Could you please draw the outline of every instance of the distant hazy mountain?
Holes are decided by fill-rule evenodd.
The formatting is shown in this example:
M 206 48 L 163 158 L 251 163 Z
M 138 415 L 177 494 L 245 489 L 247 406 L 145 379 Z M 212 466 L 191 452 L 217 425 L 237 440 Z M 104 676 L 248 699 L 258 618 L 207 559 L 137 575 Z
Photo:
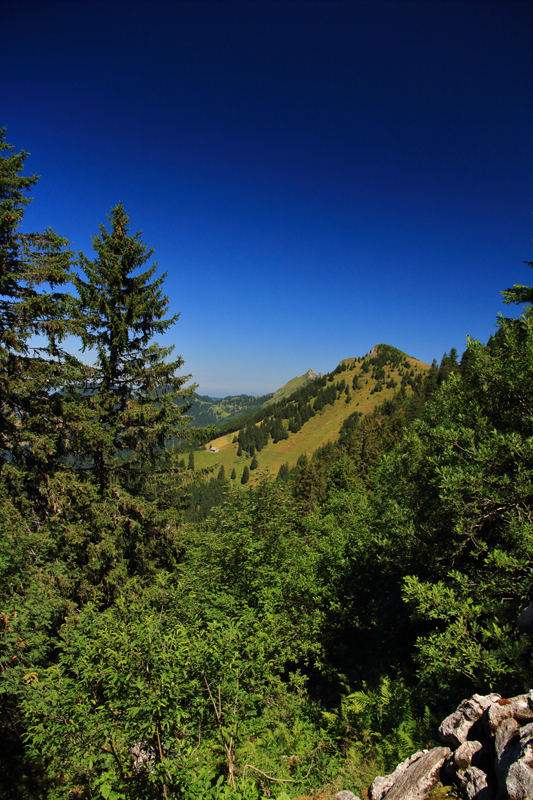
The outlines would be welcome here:
M 224 422 L 228 422 L 237 417 L 252 413 L 269 404 L 281 400 L 317 377 L 313 370 L 309 369 L 304 375 L 293 378 L 275 392 L 257 397 L 244 394 L 240 395 L 230 395 L 221 399 L 195 393 L 192 399 L 193 403 L 188 415 L 192 417 L 194 427 L 201 427 L 213 424 L 218 425 Z

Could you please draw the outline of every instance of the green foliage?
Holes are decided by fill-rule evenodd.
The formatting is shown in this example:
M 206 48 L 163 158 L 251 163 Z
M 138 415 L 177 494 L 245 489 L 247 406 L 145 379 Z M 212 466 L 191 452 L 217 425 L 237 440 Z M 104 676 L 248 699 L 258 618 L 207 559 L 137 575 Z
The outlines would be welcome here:
M 272 670 L 268 648 L 251 621 L 203 620 L 201 627 L 190 622 L 184 625 L 172 610 L 163 614 L 144 602 L 131 597 L 102 614 L 91 606 L 63 629 L 58 664 L 38 673 L 23 704 L 30 723 L 27 736 L 36 757 L 42 758 L 56 798 L 69 797 L 74 790 L 125 798 L 163 796 L 194 797 L 203 782 L 210 797 L 224 796 L 222 781 L 236 790 L 242 782 L 235 771 L 239 748 L 248 739 L 250 718 L 255 735 L 265 726 L 255 721 L 262 699 L 272 694 L 279 702 L 284 690 Z M 249 796 L 256 796 L 252 784 Z
M 288 481 L 289 477 L 289 467 L 288 462 L 286 462 L 280 466 L 277 477 L 278 480 L 284 482 Z
M 80 252 L 78 261 L 86 280 L 76 275 L 73 280 L 80 297 L 78 316 L 83 349 L 96 350 L 96 362 L 84 394 L 90 417 L 77 442 L 77 456 L 82 464 L 92 453 L 92 466 L 102 491 L 109 486 L 111 472 L 115 471 L 141 474 L 147 465 L 153 468 L 163 450 L 174 440 L 182 435 L 184 424 L 183 415 L 188 406 L 177 402 L 192 391 L 181 388 L 190 377 L 175 375 L 184 362 L 181 357 L 168 361 L 173 347 L 164 348 L 152 342 L 153 336 L 165 333 L 176 321 L 179 315 L 164 320 L 168 307 L 168 298 L 162 294 L 162 285 L 166 274 L 151 282 L 158 264 L 136 275 L 154 253 L 140 241 L 140 234 L 128 235 L 129 219 L 122 205 L 117 204 L 108 217 L 111 226 L 109 232 L 102 224 L 93 240 L 96 259 L 92 262 Z
M 503 301 L 507 304 L 522 304 L 524 303 L 533 304 L 533 287 L 518 285 L 514 285 L 513 287 L 503 291 L 501 293 L 503 297 Z M 533 262 L 527 262 L 523 262 L 533 268 Z
M 513 635 L 518 611 L 531 596 L 531 532 L 528 520 L 533 497 L 531 434 L 532 430 L 533 319 L 526 315 L 516 322 L 500 319 L 496 345 L 489 347 L 470 341 L 471 360 L 468 380 L 454 374 L 444 383 L 428 408 L 425 421 L 417 424 L 401 449 L 383 463 L 376 476 L 379 499 L 376 509 L 380 526 L 401 556 L 405 566 L 404 597 L 413 609 L 414 620 L 426 620 L 431 629 L 417 640 L 420 677 L 427 687 L 454 696 L 496 687 L 510 694 L 530 682 L 530 643 Z
M 370 360 L 370 364 L 371 364 L 378 368 L 383 368 L 386 364 L 396 368 L 404 361 L 408 366 L 409 364 L 406 354 L 398 349 L 386 344 L 378 344 L 375 348 L 376 354 Z
M 421 716 L 417 716 L 412 694 L 400 677 L 393 680 L 383 676 L 373 690 L 364 683 L 362 689 L 344 696 L 338 712 L 322 712 L 326 722 L 330 727 L 333 735 L 357 750 L 359 756 L 368 758 L 380 765 L 380 775 L 392 771 L 399 762 L 404 760 L 416 750 L 428 746 L 431 742 L 435 720 L 426 706 Z M 367 787 L 356 786 L 360 790 Z
M 204 522 L 212 511 L 212 509 L 222 505 L 226 496 L 227 482 L 224 476 L 221 480 L 219 471 L 217 478 L 212 477 L 208 480 L 201 480 L 193 482 L 187 487 L 188 491 L 185 501 L 186 505 L 183 512 L 183 517 L 186 522 L 197 523 Z
M 68 293 L 59 291 L 70 279 L 71 254 L 67 240 L 48 229 L 43 233 L 19 233 L 25 209 L 31 200 L 26 195 L 37 182 L 37 176 L 25 177 L 21 175 L 28 154 L 23 151 L 17 154 L 5 140 L 5 128 L 0 130 L 0 390 L 1 409 L 0 422 L 0 470 L 6 463 L 14 465 L 25 475 L 24 488 L 37 502 L 40 484 L 58 468 L 62 469 L 61 459 L 69 452 L 72 433 L 79 421 L 78 409 L 69 403 L 64 392 L 65 385 L 82 381 L 87 372 L 80 362 L 62 350 L 62 343 L 67 335 L 80 332 L 72 318 L 76 303 Z
M 54 233 L 20 235 L 18 230 L 34 179 L 20 176 L 26 153 L 14 155 L 1 134 L 0 353 L 4 370 L 0 387 L 0 531 L 5 545 L 0 554 L 0 614 L 2 689 L 0 793 L 10 800 L 195 798 L 249 800 L 326 794 L 349 785 L 363 796 L 372 778 L 430 741 L 435 712 L 448 714 L 462 697 L 491 688 L 510 695 L 531 684 L 531 644 L 516 632 L 515 619 L 532 594 L 533 416 L 533 314 L 530 307 L 519 320 L 502 319 L 486 347 L 472 340 L 460 361 L 454 348 L 423 375 L 402 352 L 380 344 L 360 367 L 376 385 L 393 385 L 392 368 L 403 370 L 400 390 L 364 418 L 357 411 L 346 419 L 338 441 L 279 469 L 278 480 L 256 479 L 244 491 L 227 480 L 222 466 L 216 478 L 194 468 L 194 440 L 177 442 L 187 401 L 170 350 L 151 343 L 152 336 L 167 331 L 166 301 L 153 267 L 137 273 L 152 256 L 136 235 L 128 236 L 126 213 L 120 204 L 112 210 L 110 231 L 100 226 L 94 263 L 79 255 L 86 276 L 75 278 L 81 301 L 56 290 L 68 281 L 71 255 Z M 353 365 L 343 361 L 334 371 L 240 421 L 234 443 L 253 459 L 241 474 L 244 485 L 269 439 L 279 442 L 351 388 L 339 376 Z M 76 333 L 97 356 L 90 370 L 60 350 L 63 336 Z M 505 291 L 506 302 L 530 302 L 528 286 Z M 42 348 L 31 347 L 37 333 Z

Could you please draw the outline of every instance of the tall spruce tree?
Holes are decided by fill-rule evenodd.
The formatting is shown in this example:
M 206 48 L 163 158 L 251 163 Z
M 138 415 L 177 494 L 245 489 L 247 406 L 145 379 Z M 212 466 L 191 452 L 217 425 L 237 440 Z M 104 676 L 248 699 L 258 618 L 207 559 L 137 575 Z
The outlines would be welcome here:
M 96 351 L 96 362 L 87 391 L 89 406 L 93 414 L 92 423 L 86 427 L 87 437 L 80 442 L 79 455 L 83 458 L 91 452 L 91 468 L 97 477 L 101 492 L 109 485 L 112 473 L 132 476 L 154 468 L 168 444 L 180 436 L 185 425 L 184 414 L 189 407 L 182 399 L 191 395 L 194 387 L 184 390 L 183 386 L 190 377 L 175 375 L 184 362 L 181 357 L 168 360 L 174 347 L 163 347 L 152 341 L 154 336 L 164 334 L 178 318 L 178 314 L 166 319 L 168 300 L 161 288 L 167 273 L 151 281 L 157 268 L 157 262 L 144 271 L 138 272 L 152 258 L 153 250 L 144 246 L 139 232 L 129 236 L 129 218 L 120 202 L 109 214 L 110 230 L 100 223 L 98 236 L 92 237 L 96 257 L 93 262 L 80 252 L 78 262 L 85 277 L 75 276 L 74 282 L 80 296 L 80 314 L 84 317 L 85 328 L 82 332 L 83 348 Z
M 69 473 L 64 457 L 69 449 L 69 438 L 80 407 L 69 402 L 63 387 L 83 380 L 83 366 L 61 349 L 64 336 L 77 332 L 72 318 L 73 298 L 62 289 L 70 280 L 71 253 L 67 241 L 49 229 L 41 233 L 21 232 L 25 210 L 32 198 L 27 196 L 39 178 L 22 174 L 29 153 L 16 151 L 6 141 L 5 128 L 0 132 L 0 537 L 3 545 L 0 560 L 0 606 L 9 609 L 10 623 L 3 626 L 0 665 L 2 676 L 2 702 L 0 706 L 0 797 L 27 797 L 24 787 L 32 768 L 22 767 L 22 730 L 19 700 L 25 689 L 24 676 L 30 667 L 47 662 L 50 637 L 58 628 L 70 603 L 69 584 L 75 568 L 71 554 L 61 564 L 61 545 L 69 538 L 56 530 L 57 511 L 63 506 L 66 485 L 80 495 L 76 476 Z
M 24 162 L 29 154 L 22 150 L 18 153 L 5 141 L 5 128 L 0 130 L 0 424 L 0 471 L 7 465 L 16 468 L 18 477 L 25 481 L 25 492 L 34 497 L 38 484 L 55 470 L 68 448 L 69 415 L 63 388 L 67 382 L 80 381 L 82 374 L 81 364 L 62 350 L 61 343 L 67 334 L 76 332 L 72 319 L 73 297 L 57 289 L 70 281 L 71 254 L 67 240 L 48 229 L 43 233 L 22 233 L 20 229 L 25 209 L 31 200 L 27 195 L 38 179 L 37 175 L 23 176 Z

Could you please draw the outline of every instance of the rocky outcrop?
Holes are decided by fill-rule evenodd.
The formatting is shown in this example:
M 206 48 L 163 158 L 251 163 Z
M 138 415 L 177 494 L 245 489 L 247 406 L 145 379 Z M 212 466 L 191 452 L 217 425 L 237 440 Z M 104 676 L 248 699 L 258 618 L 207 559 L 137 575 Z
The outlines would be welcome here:
M 444 720 L 439 729 L 439 736 L 445 747 L 436 747 L 428 751 L 419 751 L 402 763 L 390 775 L 376 778 L 370 789 L 370 800 L 423 800 L 428 797 L 439 779 L 447 784 L 452 782 L 456 784 L 465 800 L 533 800 L 533 690 L 526 694 L 507 699 L 501 698 L 499 694 L 475 695 L 460 704 L 456 711 Z
M 430 750 L 419 751 L 401 763 L 391 775 L 383 777 L 378 777 L 374 780 L 370 789 L 370 800 L 424 800 L 438 782 L 442 766 L 451 753 L 450 749 L 446 747 L 437 747 Z
M 475 694 L 468 700 L 464 700 L 459 706 L 456 711 L 445 719 L 441 724 L 439 731 L 439 736 L 442 742 L 449 745 L 453 748 L 457 748 L 466 741 L 470 729 L 475 722 L 480 719 L 485 710 L 495 703 L 501 695 L 493 694 L 486 696 L 482 696 Z

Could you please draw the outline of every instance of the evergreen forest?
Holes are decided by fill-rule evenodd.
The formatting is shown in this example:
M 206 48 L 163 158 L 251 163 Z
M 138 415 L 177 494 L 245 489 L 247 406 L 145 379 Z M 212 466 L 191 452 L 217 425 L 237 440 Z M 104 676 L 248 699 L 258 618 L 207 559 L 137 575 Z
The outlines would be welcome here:
M 495 333 L 486 344 L 471 339 L 461 357 L 453 349 L 423 374 L 411 375 L 404 354 L 389 346 L 357 361 L 357 376 L 346 382 L 347 365 L 302 387 L 290 397 L 221 428 L 250 459 L 243 472 L 195 470 L 194 442 L 205 442 L 214 430 L 190 430 L 188 379 L 181 358 L 157 342 L 177 319 L 164 293 L 164 281 L 139 233 L 131 233 L 125 207 L 118 203 L 95 232 L 92 254 L 74 253 L 66 239 L 52 230 L 23 234 L 23 216 L 38 177 L 23 175 L 27 154 L 8 145 L 4 129 L 0 139 L 0 528 L 1 735 L 0 796 L 9 800 L 94 800 L 328 798 L 346 788 L 364 797 L 372 780 L 435 739 L 436 724 L 465 697 L 494 690 L 507 697 L 532 686 L 532 650 L 529 638 L 517 630 L 516 618 L 533 597 L 533 289 L 520 285 L 503 291 L 505 303 L 519 305 L 519 316 L 497 317 Z M 378 398 L 371 413 L 349 412 L 337 439 L 271 477 L 260 472 L 264 442 L 295 434 L 328 404 L 345 402 L 365 379 Z M 404 384 L 386 376 L 401 367 Z M 378 392 L 393 381 L 386 399 Z

